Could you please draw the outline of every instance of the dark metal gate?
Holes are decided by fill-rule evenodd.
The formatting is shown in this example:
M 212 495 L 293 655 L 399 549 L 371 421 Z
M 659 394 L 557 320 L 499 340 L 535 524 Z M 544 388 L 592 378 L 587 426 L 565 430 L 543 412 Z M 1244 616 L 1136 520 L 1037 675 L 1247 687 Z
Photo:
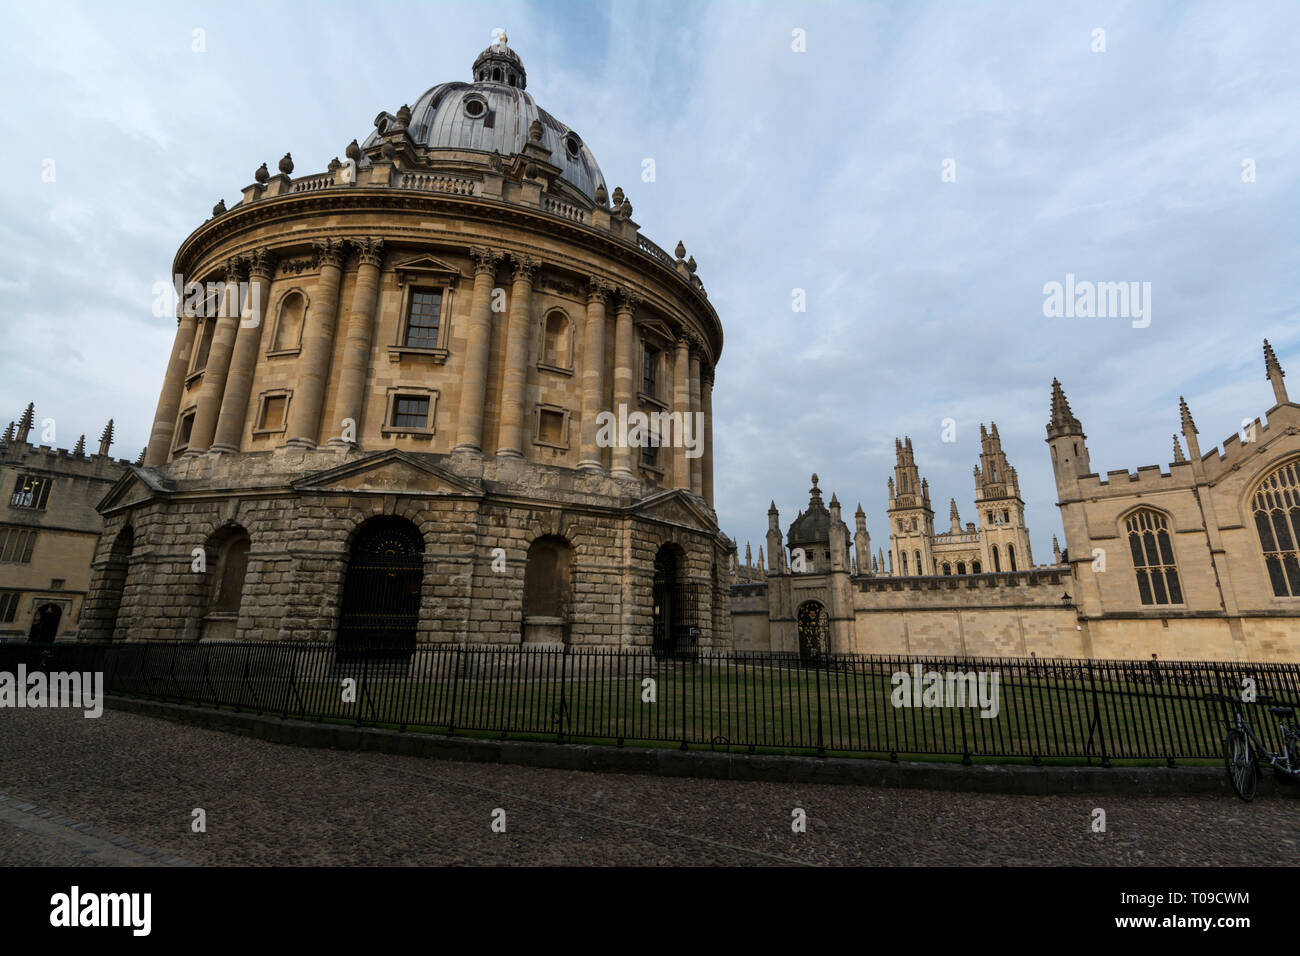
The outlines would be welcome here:
M 701 631 L 699 594 L 697 589 L 682 582 L 678 557 L 666 544 L 656 557 L 653 590 L 653 624 L 652 649 L 656 657 L 693 658 L 697 655 Z
M 414 649 L 419 618 L 421 586 L 423 574 L 423 542 L 417 529 L 403 519 L 378 519 L 359 530 L 353 544 L 345 580 L 338 636 L 339 659 L 361 657 L 394 657 L 405 660 Z
M 799 606 L 797 613 L 800 659 L 805 664 L 816 664 L 829 650 L 830 633 L 828 612 L 823 605 L 815 601 L 807 601 Z

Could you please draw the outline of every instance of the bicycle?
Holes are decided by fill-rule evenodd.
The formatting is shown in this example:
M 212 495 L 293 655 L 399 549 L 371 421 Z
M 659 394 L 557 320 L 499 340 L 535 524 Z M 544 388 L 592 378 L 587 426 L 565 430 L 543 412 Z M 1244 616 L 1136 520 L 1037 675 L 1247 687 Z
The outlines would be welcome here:
M 1221 694 L 1209 694 L 1204 699 L 1231 705 L 1236 713 L 1229 720 L 1229 729 L 1223 741 L 1225 766 L 1234 791 L 1244 801 L 1253 801 L 1257 791 L 1260 756 L 1265 759 L 1279 778 L 1288 780 L 1300 777 L 1300 724 L 1295 723 L 1295 706 L 1268 706 L 1269 713 L 1277 719 L 1282 748 L 1280 753 L 1272 752 L 1254 731 L 1245 715 L 1241 700 Z M 1272 698 L 1262 696 L 1257 699 L 1260 704 L 1275 704 Z

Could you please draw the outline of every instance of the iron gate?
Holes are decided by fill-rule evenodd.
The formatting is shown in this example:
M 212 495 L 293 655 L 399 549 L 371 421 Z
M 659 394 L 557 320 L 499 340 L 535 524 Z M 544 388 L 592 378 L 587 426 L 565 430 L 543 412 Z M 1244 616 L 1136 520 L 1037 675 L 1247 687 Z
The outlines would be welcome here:
M 423 567 L 423 543 L 415 526 L 398 519 L 384 519 L 372 523 L 361 530 L 354 541 L 345 580 L 338 636 L 338 654 L 340 658 L 393 656 L 404 659 L 414 650 L 418 625 Z

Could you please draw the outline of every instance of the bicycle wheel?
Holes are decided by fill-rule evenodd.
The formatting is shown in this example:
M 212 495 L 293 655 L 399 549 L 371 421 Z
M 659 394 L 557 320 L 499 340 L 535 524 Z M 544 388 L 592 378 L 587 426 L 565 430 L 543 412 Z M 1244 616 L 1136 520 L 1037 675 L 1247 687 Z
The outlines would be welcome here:
M 1224 741 L 1224 752 L 1225 764 L 1230 781 L 1235 792 L 1244 801 L 1252 801 L 1256 795 L 1257 787 L 1258 769 L 1254 756 L 1251 752 L 1247 738 L 1243 731 L 1235 729 L 1229 731 Z

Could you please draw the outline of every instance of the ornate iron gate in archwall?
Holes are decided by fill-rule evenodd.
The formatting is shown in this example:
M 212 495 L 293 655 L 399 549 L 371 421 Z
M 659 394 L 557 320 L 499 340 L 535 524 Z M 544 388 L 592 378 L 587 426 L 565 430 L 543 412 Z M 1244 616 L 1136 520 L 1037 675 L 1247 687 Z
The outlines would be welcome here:
M 829 616 L 827 610 L 819 601 L 807 601 L 799 606 L 797 613 L 800 658 L 804 664 L 816 664 L 829 650 L 830 637 Z
M 339 657 L 356 656 L 384 656 L 407 657 L 415 647 L 423 572 L 423 542 L 417 529 L 404 519 L 377 519 L 361 529 L 354 540 L 345 579 L 337 645 Z
M 696 657 L 702 630 L 701 623 L 699 589 L 683 582 L 678 555 L 665 546 L 656 557 L 653 587 L 653 618 L 652 649 L 656 657 L 691 658 Z

